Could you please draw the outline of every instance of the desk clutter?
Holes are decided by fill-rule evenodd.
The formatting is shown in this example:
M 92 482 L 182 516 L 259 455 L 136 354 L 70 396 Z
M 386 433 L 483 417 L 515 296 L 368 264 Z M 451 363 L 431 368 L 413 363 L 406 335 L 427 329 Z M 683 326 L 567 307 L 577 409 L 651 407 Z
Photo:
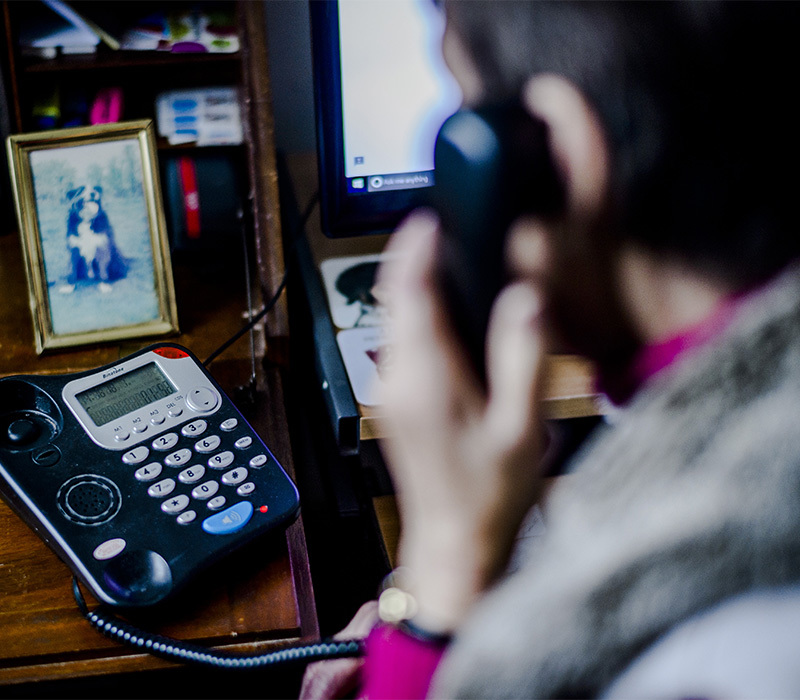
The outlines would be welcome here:
M 376 277 L 379 266 L 386 258 L 386 253 L 328 258 L 319 264 L 328 301 L 332 321 L 336 329 L 336 339 L 356 401 L 363 406 L 376 406 L 380 404 L 377 393 L 381 379 L 381 374 L 390 358 L 389 333 L 386 310 L 379 300 L 380 292 L 376 287 Z
M 80 55 L 57 49 L 53 58 L 23 54 L 19 43 L 22 15 L 44 16 L 44 2 L 0 0 L 0 27 L 6 39 L 1 79 L 7 101 L 0 105 L 2 135 L 27 136 L 39 132 L 49 146 L 34 150 L 33 176 L 51 177 L 44 196 L 26 208 L 51 217 L 55 250 L 64 257 L 68 213 L 69 191 L 102 191 L 103 211 L 116 200 L 121 209 L 108 215 L 120 247 L 125 227 L 146 220 L 158 228 L 174 201 L 171 249 L 199 246 L 211 232 L 214 252 L 208 255 L 171 255 L 171 267 L 181 325 L 175 340 L 204 358 L 240 332 L 251 310 L 261 308 L 263 290 L 274 290 L 282 269 L 275 171 L 261 154 L 273 152 L 272 131 L 250 132 L 246 143 L 198 148 L 196 141 L 174 146 L 155 135 L 157 95 L 182 89 L 235 87 L 241 96 L 242 122 L 269 123 L 269 105 L 252 98 L 269 92 L 263 3 L 224 2 L 235 17 L 236 41 L 250 50 L 227 53 L 157 49 L 113 48 L 101 40 L 92 52 Z M 91 459 L 65 458 L 65 428 L 56 439 L 62 458 L 50 466 L 31 464 L 52 479 L 61 467 L 61 499 L 57 488 L 49 504 L 68 528 L 93 532 L 121 522 L 122 513 L 138 498 L 155 508 L 151 531 L 162 542 L 166 530 L 180 529 L 224 545 L 277 510 L 269 501 L 272 486 L 256 482 L 269 466 L 255 452 L 243 463 L 248 475 L 233 464 L 216 470 L 207 461 L 227 451 L 242 458 L 259 443 L 238 416 L 236 429 L 226 433 L 219 409 L 160 432 L 148 417 L 134 424 L 119 458 L 144 445 L 150 453 L 142 463 L 114 469 L 113 487 L 101 477 Z M 0 686 L 20 684 L 5 694 L 47 695 L 41 684 L 50 682 L 53 696 L 94 697 L 81 691 L 95 678 L 110 683 L 106 698 L 122 688 L 130 697 L 144 697 L 156 685 L 169 696 L 213 694 L 203 682 L 172 689 L 172 682 L 148 675 L 175 663 L 128 648 L 96 632 L 79 613 L 70 585 L 70 570 L 4 502 L 0 502 L 0 557 L 5 571 L 0 580 Z M 216 648 L 226 655 L 258 653 L 319 636 L 307 544 L 302 521 L 298 519 L 204 569 L 154 615 L 149 606 L 137 613 L 126 610 L 126 619 L 153 633 Z M 136 337 L 36 353 L 23 257 L 35 241 L 14 236 L 12 211 L 0 240 L 0 270 L 7 302 L 0 312 L 0 376 L 34 375 L 38 382 L 118 363 L 154 340 Z M 231 345 L 213 363 L 212 376 L 290 478 L 294 477 L 284 365 L 264 361 L 268 341 L 288 334 L 288 318 L 274 314 L 255 332 L 252 341 Z M 116 157 L 129 140 L 146 144 L 157 155 L 144 162 L 136 189 L 151 195 L 170 182 L 159 165 L 174 173 L 173 200 L 143 207 L 131 187 L 117 187 L 116 172 L 133 159 Z M 142 567 L 163 582 L 166 569 L 151 555 L 128 555 L 151 523 L 146 518 L 135 528 L 104 538 L 98 554 L 129 572 Z M 170 12 L 195 6 L 181 1 L 112 3 L 70 1 L 74 9 L 104 8 L 123 17 L 146 8 Z M 20 441 L 37 440 L 38 425 L 25 413 L 6 435 L 15 445 L 5 451 L 21 463 L 39 448 L 19 449 Z M 77 95 L 78 118 L 99 124 L 76 130 L 83 140 L 62 147 L 70 95 Z M 48 130 L 33 118 L 33 105 L 48 95 L 57 95 Z M 96 300 L 112 308 L 114 293 L 86 282 Z M 116 139 L 120 123 L 140 124 L 132 139 Z M 198 419 L 208 424 L 196 441 L 182 431 Z M 116 88 L 102 110 L 91 108 L 103 88 Z M 244 241 L 253 251 L 251 277 L 243 274 Z M 70 302 L 80 290 L 59 292 L 60 283 L 44 292 Z M 232 528 L 247 520 L 240 531 L 213 535 L 202 526 Z M 221 440 L 215 452 L 206 457 L 200 440 L 214 442 Z M 155 449 L 155 440 L 175 441 L 179 441 L 165 453 Z M 90 613 L 99 605 L 86 586 L 82 587 Z M 133 445 L 135 429 L 148 422 L 142 443 Z M 43 446 L 36 459 L 55 460 L 57 453 Z M 171 669 L 182 682 L 194 682 L 197 675 Z M 191 464 L 170 467 L 185 448 Z M 72 435 L 80 434 L 63 410 L 60 415 Z M 217 511 L 207 505 L 221 495 L 227 501 Z M 197 464 L 205 473 L 195 485 L 181 480 L 198 475 Z M 156 461 L 162 469 L 151 481 L 139 481 L 136 476 L 153 476 Z M 101 524 L 82 524 L 105 518 L 121 506 L 112 520 Z M 67 162 L 59 174 L 49 165 L 60 159 Z M 247 193 L 244 216 L 238 211 L 242 193 Z M 124 247 L 129 257 L 146 246 Z M 266 696 L 290 697 L 270 687 Z M 252 161 L 264 166 L 254 173 L 246 166 Z M 125 214 L 122 203 L 136 210 L 136 217 Z M 87 210 L 101 208 L 96 195 Z M 92 160 L 98 165 L 90 171 L 81 164 Z M 75 170 L 75 187 L 64 175 Z M 55 264 L 58 275 L 69 266 Z M 98 147 L 104 156 L 89 158 Z
M 235 12 L 231 4 L 220 3 L 201 9 L 193 3 L 168 10 L 145 3 L 135 3 L 133 7 L 121 8 L 119 3 L 52 0 L 30 2 L 21 22 L 18 43 L 24 55 L 52 59 L 62 55 L 95 54 L 101 45 L 112 50 L 227 53 L 237 52 L 240 46 L 235 24 Z
M 238 34 L 236 8 L 233 3 L 177 3 L 158 5 L 149 2 L 123 3 L 94 2 L 85 0 L 37 0 L 14 4 L 13 12 L 16 29 L 16 49 L 22 70 L 37 77 L 26 89 L 25 119 L 41 130 L 108 123 L 141 117 L 145 101 L 150 113 L 157 112 L 160 133 L 169 143 L 226 144 L 241 144 L 241 127 L 236 90 L 232 85 L 214 85 L 208 71 L 203 70 L 205 86 L 194 81 L 191 95 L 175 95 L 168 89 L 174 67 L 195 58 L 235 62 L 241 46 Z M 139 70 L 141 79 L 126 82 L 114 68 L 119 66 Z M 66 80 L 52 78 L 74 68 L 78 73 Z M 104 73 L 96 80 L 91 75 L 94 69 Z

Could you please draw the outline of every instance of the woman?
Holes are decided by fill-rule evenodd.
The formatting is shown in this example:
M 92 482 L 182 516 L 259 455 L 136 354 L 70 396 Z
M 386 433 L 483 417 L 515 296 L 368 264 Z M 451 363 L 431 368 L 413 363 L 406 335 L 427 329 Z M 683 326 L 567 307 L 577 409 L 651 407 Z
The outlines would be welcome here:
M 566 204 L 556 217 L 520 217 L 509 232 L 507 258 L 512 280 L 495 303 L 487 344 L 488 389 L 483 389 L 452 329 L 435 277 L 438 222 L 431 213 L 415 213 L 392 238 L 400 262 L 381 272 L 396 339 L 385 401 L 392 437 L 384 444 L 403 524 L 398 556 L 401 567 L 377 624 L 367 606 L 348 633 L 371 631 L 359 692 L 368 697 L 583 697 L 616 692 L 624 670 L 661 636 L 735 596 L 800 581 L 800 428 L 794 418 L 800 401 L 800 277 L 793 197 L 797 141 L 789 82 L 796 62 L 790 48 L 798 25 L 795 4 L 741 3 L 448 2 L 444 54 L 470 106 L 516 97 L 548 127 L 551 151 L 566 190 Z M 551 347 L 566 348 L 594 360 L 601 388 L 620 409 L 589 440 L 543 505 L 546 529 L 534 546 L 515 553 L 518 532 L 542 495 L 541 466 L 548 444 L 540 403 L 543 359 Z M 302 693 L 307 697 L 336 694 L 356 665 L 311 667 Z M 708 687 L 688 677 L 678 693 L 736 693 L 743 668 L 730 664 L 726 687 Z

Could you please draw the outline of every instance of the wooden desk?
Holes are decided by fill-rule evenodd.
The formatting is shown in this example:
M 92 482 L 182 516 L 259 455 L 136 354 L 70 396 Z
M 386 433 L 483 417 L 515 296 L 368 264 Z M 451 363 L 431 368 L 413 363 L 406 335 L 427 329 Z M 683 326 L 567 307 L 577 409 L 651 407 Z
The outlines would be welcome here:
M 0 684 L 116 673 L 166 667 L 168 662 L 117 645 L 93 630 L 80 616 L 71 593 L 71 572 L 4 504 L 0 501 Z M 231 556 L 192 583 L 178 603 L 162 611 L 137 614 L 132 620 L 155 632 L 233 650 L 251 652 L 319 635 L 302 521 L 298 520 L 286 532 L 259 540 Z M 77 371 L 110 362 L 148 344 L 150 340 L 68 351 L 41 357 L 36 357 L 18 236 L 0 235 L 0 284 L 3 290 L 3 303 L 0 307 L 0 375 Z M 232 289 L 230 279 L 243 279 L 242 274 L 203 275 L 202 266 L 174 264 L 182 335 L 173 339 L 192 349 L 202 360 L 242 325 L 246 310 L 245 289 Z M 288 472 L 294 474 L 282 389 L 282 367 L 265 367 L 258 363 L 255 401 L 251 407 L 239 406 Z M 244 337 L 209 368 L 227 392 L 247 383 L 251 373 L 248 339 Z M 258 338 L 258 355 L 265 355 L 263 336 Z

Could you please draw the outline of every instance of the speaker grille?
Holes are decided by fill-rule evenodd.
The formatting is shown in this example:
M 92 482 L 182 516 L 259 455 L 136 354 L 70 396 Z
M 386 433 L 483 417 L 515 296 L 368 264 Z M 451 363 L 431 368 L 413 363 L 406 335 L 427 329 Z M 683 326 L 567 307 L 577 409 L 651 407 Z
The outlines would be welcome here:
M 69 520 L 76 523 L 86 525 L 97 525 L 107 522 L 113 518 L 119 510 L 121 503 L 121 495 L 118 486 L 108 478 L 98 475 L 87 474 L 74 477 L 65 482 L 58 491 L 57 498 L 59 510 Z

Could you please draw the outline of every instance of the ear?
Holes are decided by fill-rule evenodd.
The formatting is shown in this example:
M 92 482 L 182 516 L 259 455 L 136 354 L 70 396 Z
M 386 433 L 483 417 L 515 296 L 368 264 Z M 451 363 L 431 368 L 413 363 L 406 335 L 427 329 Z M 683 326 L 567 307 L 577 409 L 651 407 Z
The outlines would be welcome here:
M 84 190 L 84 189 L 83 185 L 79 187 L 71 190 L 66 193 L 66 196 L 68 200 L 72 200 L 77 196 Z
M 609 153 L 603 127 L 598 116 L 585 97 L 573 83 L 560 76 L 552 74 L 543 74 L 531 78 L 523 90 L 523 102 L 530 111 L 549 125 L 551 152 L 566 184 L 568 208 L 576 212 L 590 212 L 599 208 L 607 193 L 609 181 Z

